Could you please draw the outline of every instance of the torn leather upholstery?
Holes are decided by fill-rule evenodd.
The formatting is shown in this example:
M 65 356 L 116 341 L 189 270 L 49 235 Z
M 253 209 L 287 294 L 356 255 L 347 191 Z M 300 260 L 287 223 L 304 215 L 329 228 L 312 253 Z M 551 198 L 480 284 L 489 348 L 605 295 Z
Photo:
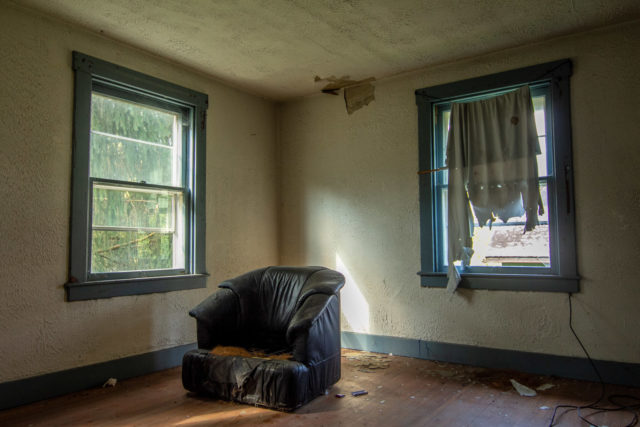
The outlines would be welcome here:
M 269 267 L 252 271 L 221 283 L 217 291 L 188 313 L 197 319 L 198 349 L 186 353 L 183 359 L 182 381 L 187 390 L 222 399 L 282 410 L 294 410 L 319 395 L 340 379 L 340 323 L 339 292 L 344 284 L 344 277 L 338 272 L 321 267 Z M 258 349 L 268 353 L 291 352 L 293 360 L 213 354 L 209 351 L 218 345 L 243 347 L 249 349 Z

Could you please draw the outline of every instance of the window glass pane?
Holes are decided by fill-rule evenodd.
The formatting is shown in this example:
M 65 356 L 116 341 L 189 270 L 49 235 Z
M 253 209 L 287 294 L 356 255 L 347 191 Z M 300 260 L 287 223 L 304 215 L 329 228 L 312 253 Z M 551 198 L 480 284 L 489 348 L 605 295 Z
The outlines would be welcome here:
M 544 95 L 532 97 L 537 132 L 539 139 L 539 143 L 541 154 L 537 155 L 538 173 L 540 177 L 547 176 L 547 147 L 545 111 L 546 99 Z
M 93 186 L 92 246 L 91 273 L 97 273 L 160 269 L 184 268 L 184 206 L 181 192 L 140 188 L 122 188 L 98 183 Z
M 449 126 L 450 122 L 451 110 L 444 111 L 442 116 L 443 120 L 441 126 L 442 131 L 440 139 L 441 143 L 440 146 L 440 154 L 437 159 L 437 167 L 444 167 L 446 164 L 446 152 L 448 137 Z M 445 180 L 446 183 L 446 177 Z
M 169 269 L 173 268 L 173 248 L 174 240 L 171 233 L 132 231 L 93 230 L 92 235 L 92 254 L 91 267 L 92 273 L 121 272 L 140 270 Z
M 165 191 L 111 187 L 106 185 L 94 184 L 93 199 L 93 227 L 150 228 L 164 229 L 172 231 L 174 227 L 174 220 L 175 204 L 181 197 L 181 193 Z
M 175 145 L 173 128 L 176 113 L 171 112 L 107 96 L 94 92 L 92 92 L 92 113 L 91 126 L 92 130 L 113 135 L 156 143 L 167 146 Z
M 534 112 L 536 125 L 538 135 L 546 135 L 545 110 L 545 95 L 541 96 L 532 96 L 532 100 L 534 108 Z
M 541 154 L 537 155 L 536 158 L 538 169 L 538 177 L 544 177 L 548 175 L 548 171 L 547 164 L 548 161 L 547 156 L 547 150 L 546 137 L 543 136 L 538 138 L 541 151 Z
M 91 155 L 90 173 L 92 177 L 133 182 L 143 182 L 164 185 L 172 185 L 172 174 L 173 170 L 171 150 L 163 147 L 143 144 L 103 135 L 92 132 L 91 139 Z
M 443 233 L 438 233 L 440 238 L 440 251 L 439 255 L 441 262 L 439 262 L 440 266 L 448 266 L 448 193 L 448 187 L 444 187 L 440 192 L 439 198 L 441 209 L 441 213 L 437 225 L 442 232 Z M 446 174 L 446 170 L 442 173 Z M 445 269 L 441 271 L 446 271 L 446 267 Z
M 93 177 L 133 182 L 142 182 L 172 186 L 182 186 L 182 159 L 180 114 L 105 96 L 94 92 L 92 96 L 91 146 L 90 153 L 90 175 Z

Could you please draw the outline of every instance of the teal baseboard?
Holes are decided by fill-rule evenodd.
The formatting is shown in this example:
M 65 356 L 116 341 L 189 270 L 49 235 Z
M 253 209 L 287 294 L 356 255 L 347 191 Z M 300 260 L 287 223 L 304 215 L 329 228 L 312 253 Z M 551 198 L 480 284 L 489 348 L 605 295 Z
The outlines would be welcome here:
M 181 365 L 183 354 L 197 346 L 193 343 L 105 362 L 42 375 L 8 382 L 0 383 L 0 410 L 91 388 L 101 386 L 108 378 L 115 378 L 121 380 L 175 367 Z
M 427 341 L 413 339 L 348 332 L 341 332 L 342 346 L 346 348 L 399 355 L 423 359 L 500 369 L 509 369 L 536 374 L 547 375 L 592 381 L 599 381 L 587 358 L 570 357 L 527 352 Z M 605 382 L 615 384 L 637 387 L 640 383 L 640 364 L 593 360 Z

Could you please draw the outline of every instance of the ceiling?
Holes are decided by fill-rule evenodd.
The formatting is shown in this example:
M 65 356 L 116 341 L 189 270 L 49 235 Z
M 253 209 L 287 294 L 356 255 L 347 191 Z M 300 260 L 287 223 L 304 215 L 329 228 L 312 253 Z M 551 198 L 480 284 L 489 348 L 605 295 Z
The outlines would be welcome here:
M 180 63 L 241 89 L 275 100 L 285 100 L 317 92 L 323 84 L 314 81 L 315 76 L 349 76 L 353 79 L 382 78 L 440 63 L 515 46 L 578 31 L 640 18 L 640 0 L 298 0 L 19 0 L 20 4 Z

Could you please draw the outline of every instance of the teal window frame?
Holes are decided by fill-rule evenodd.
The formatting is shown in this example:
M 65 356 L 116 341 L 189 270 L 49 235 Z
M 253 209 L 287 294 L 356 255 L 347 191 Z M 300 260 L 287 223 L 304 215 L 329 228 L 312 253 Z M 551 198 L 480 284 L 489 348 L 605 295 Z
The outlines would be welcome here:
M 565 59 L 485 76 L 421 89 L 415 91 L 418 110 L 419 170 L 432 170 L 442 166 L 444 161 L 441 146 L 443 136 L 441 130 L 436 124 L 442 113 L 442 108 L 457 100 L 488 96 L 527 84 L 532 87 L 532 93 L 544 91 L 546 100 L 545 115 L 547 134 L 547 176 L 540 179 L 547 183 L 549 219 L 550 267 L 468 267 L 460 269 L 462 281 L 458 287 L 474 289 L 512 290 L 562 292 L 577 292 L 579 288 L 579 277 L 577 271 L 575 235 L 575 209 L 573 201 L 573 167 L 572 163 L 569 79 L 572 73 L 571 60 Z M 442 226 L 438 226 L 439 219 L 444 215 L 438 189 L 439 184 L 434 173 L 420 174 L 420 234 L 421 260 L 420 281 L 422 287 L 446 287 L 447 279 L 441 248 L 445 243 L 446 236 Z
M 206 112 L 208 105 L 208 95 L 74 51 L 72 64 L 75 74 L 72 191 L 71 214 L 69 280 L 65 285 L 67 301 L 73 301 L 201 288 L 206 287 L 207 274 L 205 265 L 206 229 L 205 215 L 206 165 Z M 131 187 L 150 190 L 168 190 L 181 193 L 184 201 L 185 243 L 185 267 L 178 269 L 100 273 L 91 273 L 91 236 L 92 192 L 94 183 L 128 185 L 118 181 L 92 178 L 89 171 L 91 115 L 91 98 L 93 92 L 117 97 L 149 106 L 179 112 L 183 115 L 183 170 L 181 187 L 174 187 L 142 183 L 129 183 Z

